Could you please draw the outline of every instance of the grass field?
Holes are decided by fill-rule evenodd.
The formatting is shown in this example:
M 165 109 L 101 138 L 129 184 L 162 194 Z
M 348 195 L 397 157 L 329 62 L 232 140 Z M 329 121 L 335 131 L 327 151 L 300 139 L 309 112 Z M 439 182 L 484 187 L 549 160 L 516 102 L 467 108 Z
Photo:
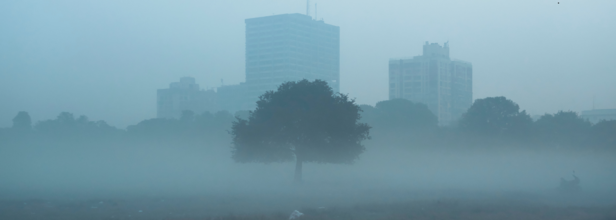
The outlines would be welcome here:
M 546 198 L 516 193 L 496 196 L 488 194 L 474 197 L 455 195 L 449 198 L 429 198 L 432 196 L 413 196 L 417 199 L 403 199 L 412 195 L 400 193 L 396 196 L 388 196 L 376 197 L 368 195 L 364 197 L 354 197 L 356 201 L 340 198 L 304 195 L 240 195 L 217 195 L 182 197 L 139 197 L 116 199 L 17 199 L 0 201 L 0 219 L 23 220 L 48 219 L 68 220 L 97 219 L 135 219 L 144 220 L 148 219 L 185 220 L 210 219 L 239 220 L 258 219 L 269 220 L 288 219 L 291 212 L 298 210 L 305 214 L 299 219 L 338 220 L 361 220 L 366 219 L 401 220 L 429 220 L 452 219 L 462 220 L 471 219 L 522 219 L 527 220 L 542 219 L 567 220 L 571 219 L 588 220 L 616 220 L 616 204 L 610 203 L 603 205 L 573 204 L 562 203 L 560 200 L 578 197 L 566 197 Z M 316 204 L 327 204 L 322 207 Z

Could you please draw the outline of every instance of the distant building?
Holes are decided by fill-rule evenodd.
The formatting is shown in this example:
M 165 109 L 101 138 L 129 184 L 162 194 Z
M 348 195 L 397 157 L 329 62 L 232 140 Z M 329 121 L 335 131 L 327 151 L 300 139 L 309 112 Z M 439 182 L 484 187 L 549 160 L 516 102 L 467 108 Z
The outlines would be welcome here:
M 300 14 L 283 14 L 249 19 L 245 19 L 246 29 L 246 82 L 239 85 L 219 87 L 219 98 L 222 109 L 233 111 L 254 109 L 257 99 L 267 91 L 276 90 L 282 83 L 290 81 L 298 81 L 304 79 L 312 80 L 319 79 L 326 81 L 335 93 L 339 92 L 340 74 L 339 68 L 340 52 L 340 32 L 339 27 L 315 20 L 311 16 Z
M 582 111 L 581 117 L 590 121 L 590 122 L 595 123 L 599 122 L 603 120 L 616 120 L 616 109 L 595 109 L 597 110 L 592 110 Z
M 179 118 L 183 110 L 188 110 L 192 111 L 196 114 L 200 114 L 206 111 L 214 112 L 218 111 L 217 94 L 212 90 L 200 90 L 199 85 L 195 83 L 195 79 L 191 77 L 182 77 L 179 82 L 174 82 L 170 84 L 169 88 L 165 89 L 158 89 L 157 94 L 157 118 Z
M 339 92 L 340 76 L 340 32 L 339 27 L 325 23 L 321 20 L 313 20 L 311 16 L 300 14 L 284 14 L 246 19 L 246 67 L 245 72 L 246 82 L 235 85 L 220 86 L 216 92 L 212 90 L 205 91 L 199 90 L 199 86 L 194 83 L 194 78 L 182 78 L 179 83 L 172 83 L 169 89 L 158 89 L 158 117 L 169 118 L 178 118 L 183 110 L 191 110 L 196 113 L 200 113 L 204 111 L 225 110 L 233 113 L 242 110 L 254 110 L 259 97 L 267 91 L 276 90 L 283 82 L 320 79 L 326 81 L 335 93 Z
M 389 64 L 389 99 L 403 98 L 415 102 L 424 103 L 437 117 L 440 125 L 449 125 L 456 120 L 460 118 L 462 114 L 468 110 L 472 103 L 472 64 L 468 62 L 457 60 L 451 60 L 449 56 L 449 46 L 446 42 L 443 47 L 436 43 L 429 44 L 427 41 L 423 48 L 423 55 L 405 59 L 390 59 Z
M 247 88 L 244 82 L 236 85 L 232 85 L 222 86 L 217 89 L 218 101 L 218 105 L 221 110 L 225 110 L 231 112 L 231 113 L 236 112 L 242 110 L 251 110 L 254 108 L 253 105 L 255 103 L 251 103 L 252 99 L 248 99 L 247 95 Z

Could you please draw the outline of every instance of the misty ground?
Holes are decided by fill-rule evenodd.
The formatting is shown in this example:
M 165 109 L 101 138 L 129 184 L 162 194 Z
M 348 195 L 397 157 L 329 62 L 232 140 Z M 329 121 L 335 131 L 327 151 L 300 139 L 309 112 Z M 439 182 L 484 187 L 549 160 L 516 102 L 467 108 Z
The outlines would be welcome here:
M 229 147 L 211 147 L 179 142 L 132 143 L 128 145 L 99 146 L 70 144 L 44 147 L 4 147 L 0 151 L 0 219 L 206 219 L 214 217 L 228 219 L 287 219 L 294 209 L 305 213 L 304 219 L 603 219 L 616 219 L 616 154 L 611 150 L 582 150 L 578 149 L 497 147 L 486 149 L 439 147 L 392 147 L 368 140 L 366 151 L 354 165 L 339 165 L 306 163 L 304 167 L 304 184 L 298 185 L 292 184 L 294 163 L 246 164 L 232 162 Z M 562 193 L 557 190 L 560 178 L 572 179 L 572 171 L 581 179 L 582 193 Z
M 298 187 L 292 191 L 279 194 L 228 194 L 224 193 L 218 194 L 172 197 L 174 196 L 150 196 L 128 197 L 101 196 L 88 199 L 65 199 L 45 200 L 39 199 L 5 200 L 0 201 L 0 219 L 7 219 L 288 219 L 293 209 L 304 213 L 303 219 L 598 219 L 603 220 L 616 219 L 616 206 L 580 204 L 574 201 L 588 199 L 578 195 L 545 195 L 515 192 L 503 193 L 488 193 L 445 191 L 421 192 L 398 192 L 383 190 L 364 191 L 357 195 L 346 195 L 343 199 L 340 195 L 324 196 L 315 196 Z

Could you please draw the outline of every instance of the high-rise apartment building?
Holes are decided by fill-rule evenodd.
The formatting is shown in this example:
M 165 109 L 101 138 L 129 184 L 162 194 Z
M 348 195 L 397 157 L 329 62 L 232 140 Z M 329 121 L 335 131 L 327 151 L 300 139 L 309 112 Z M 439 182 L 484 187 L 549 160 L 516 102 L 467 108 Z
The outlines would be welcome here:
M 259 96 L 270 90 L 275 90 L 283 83 L 289 81 L 298 81 L 304 79 L 312 80 L 319 79 L 326 81 L 335 92 L 339 92 L 340 70 L 339 64 L 340 56 L 340 32 L 339 27 L 325 23 L 321 20 L 313 20 L 311 16 L 300 14 L 283 14 L 277 15 L 247 19 L 245 20 L 246 28 L 246 82 L 235 88 L 228 87 L 223 89 L 229 94 L 238 94 L 229 90 L 231 89 L 242 91 L 246 98 L 240 101 L 238 108 L 253 109 Z
M 216 97 L 217 99 L 216 93 L 212 90 L 201 90 L 198 84 L 196 84 L 195 79 L 191 77 L 182 77 L 179 82 L 174 82 L 170 84 L 169 88 L 165 89 L 158 89 L 157 94 L 157 118 L 180 118 L 183 111 L 187 110 L 192 111 L 196 114 L 200 114 L 206 111 L 214 112 L 218 110 Z
M 414 57 L 410 59 L 390 59 L 389 64 L 389 99 L 403 98 L 415 102 L 424 103 L 437 117 L 440 125 L 449 125 L 460 117 L 472 105 L 472 64 L 468 62 L 457 60 L 451 60 L 449 56 L 449 46 L 446 42 L 443 47 L 436 43 L 429 44 L 427 41 L 423 48 L 423 55 Z

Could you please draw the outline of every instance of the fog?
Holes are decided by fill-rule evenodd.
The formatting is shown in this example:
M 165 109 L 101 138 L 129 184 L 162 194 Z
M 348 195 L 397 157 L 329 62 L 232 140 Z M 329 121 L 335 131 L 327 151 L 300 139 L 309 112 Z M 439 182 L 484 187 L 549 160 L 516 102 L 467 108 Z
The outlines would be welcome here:
M 236 198 L 237 202 L 213 212 L 219 214 L 231 210 L 238 213 L 292 209 L 304 207 L 339 206 L 376 202 L 397 202 L 414 200 L 463 199 L 500 199 L 519 200 L 552 205 L 606 205 L 615 204 L 616 192 L 616 154 L 611 150 L 590 151 L 543 149 L 487 149 L 428 147 L 407 148 L 368 141 L 366 152 L 353 165 L 345 165 L 309 163 L 304 165 L 304 181 L 300 186 L 292 183 L 294 163 L 235 163 L 227 146 L 196 146 L 189 143 L 133 145 L 129 146 L 48 146 L 44 149 L 34 149 L 30 147 L 11 148 L 4 147 L 0 152 L 0 190 L 3 199 L 91 199 L 144 198 L 165 199 L 203 196 L 216 201 Z M 560 178 L 571 179 L 572 171 L 582 180 L 583 194 L 575 195 L 562 195 L 557 189 Z M 239 204 L 248 204 L 254 208 L 241 209 Z
M 478 216 L 495 212 L 502 216 L 543 215 L 542 219 L 558 219 L 573 212 L 591 219 L 610 217 L 616 201 L 616 154 L 613 141 L 614 121 L 606 121 L 592 125 L 583 119 L 573 134 L 553 129 L 544 134 L 540 129 L 547 116 L 532 123 L 532 133 L 511 140 L 506 132 L 498 136 L 476 133 L 463 127 L 436 127 L 436 119 L 426 124 L 411 123 L 414 119 L 401 118 L 399 112 L 414 117 L 425 117 L 412 110 L 396 108 L 386 110 L 383 103 L 410 102 L 405 100 L 380 101 L 375 107 L 363 105 L 362 121 L 372 126 L 371 139 L 363 141 L 366 150 L 352 164 L 308 163 L 303 164 L 303 181 L 299 183 L 293 180 L 295 162 L 243 163 L 234 158 L 231 121 L 237 121 L 228 112 L 209 113 L 177 119 L 148 119 L 123 131 L 83 117 L 75 118 L 69 113 L 63 113 L 56 119 L 37 122 L 29 131 L 18 124 L 0 131 L 0 205 L 5 217 L 13 219 L 30 219 L 40 215 L 64 218 L 106 218 L 117 215 L 122 219 L 141 216 L 138 219 L 181 219 L 186 217 L 201 218 L 207 216 L 280 214 L 276 219 L 286 219 L 291 211 L 298 210 L 316 216 L 312 210 L 322 207 L 332 208 L 319 215 L 349 215 L 369 219 L 406 212 L 429 216 L 450 212 L 451 216 L 461 216 L 466 211 Z M 567 191 L 560 178 L 570 181 L 579 177 L 581 191 Z M 606 136 L 601 136 L 600 126 L 611 125 Z M 574 112 L 562 113 L 553 116 L 568 115 L 578 117 Z M 558 135 L 544 136 L 553 132 Z M 415 108 L 426 108 L 424 104 Z M 464 117 L 459 124 L 466 123 Z
M 181 118 L 157 118 L 157 89 L 164 89 L 184 76 L 194 77 L 203 90 L 246 82 L 246 19 L 306 11 L 305 0 L 169 1 L 7 1 L 0 1 L 0 218 L 23 219 L 203 219 L 210 216 L 241 215 L 274 215 L 273 219 L 287 219 L 294 209 L 306 213 L 305 219 L 393 219 L 444 219 L 441 210 L 457 217 L 469 212 L 472 220 L 487 212 L 492 217 L 537 215 L 539 219 L 559 219 L 569 215 L 582 219 L 616 219 L 616 120 L 588 121 L 579 112 L 594 109 L 616 109 L 616 13 L 616 1 L 473 1 L 337 1 L 311 0 L 312 16 L 340 28 L 340 92 L 346 96 L 333 95 L 339 103 L 347 103 L 354 110 L 346 112 L 322 103 L 302 107 L 283 105 L 287 112 L 276 112 L 277 107 L 259 107 L 261 115 L 245 111 L 183 112 Z M 451 58 L 472 62 L 472 106 L 445 127 L 426 104 L 391 98 L 389 59 L 421 55 L 424 43 L 450 43 Z M 308 124 L 326 117 L 315 131 L 306 145 L 298 145 L 303 134 L 277 139 L 290 129 L 289 121 Z M 339 126 L 355 133 L 339 138 L 327 129 L 349 121 L 353 127 Z M 300 148 L 332 154 L 300 161 Z M 350 163 L 335 156 L 355 146 L 359 156 Z M 241 136 L 256 146 L 243 161 L 238 155 L 245 143 Z M 289 147 L 279 152 L 261 146 L 267 145 Z M 319 151 L 322 146 L 334 146 L 334 151 Z M 260 158 L 262 152 L 281 155 Z M 281 133 L 258 133 L 267 128 Z M 300 90 L 312 95 L 322 91 Z

